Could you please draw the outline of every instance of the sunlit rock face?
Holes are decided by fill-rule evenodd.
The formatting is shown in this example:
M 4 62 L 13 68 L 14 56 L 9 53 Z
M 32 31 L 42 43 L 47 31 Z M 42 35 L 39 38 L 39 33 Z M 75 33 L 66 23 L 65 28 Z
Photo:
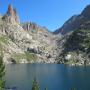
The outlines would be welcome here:
M 40 27 L 36 24 L 31 22 L 30 23 L 26 23 L 22 25 L 23 29 L 28 31 L 31 30 L 36 30 Z
M 15 23 L 19 23 L 19 20 L 16 9 L 15 9 L 10 5 L 9 4 L 8 9 L 6 13 L 2 18 L 4 20 L 9 23 L 13 23 L 11 24 Z
M 0 15 L 0 44 L 2 48 L 4 58 L 3 59 L 5 63 L 35 63 L 33 62 L 42 63 L 57 63 L 57 61 L 55 60 L 57 53 L 56 47 L 57 49 L 56 41 L 57 36 L 53 35 L 52 33 L 48 31 L 48 29 L 37 24 L 32 22 L 26 22 L 22 23 L 22 21 L 20 24 L 19 19 L 17 13 L 17 11 L 10 5 L 9 4 L 7 11 L 5 15 L 3 16 Z M 0 50 L 1 52 L 1 47 Z

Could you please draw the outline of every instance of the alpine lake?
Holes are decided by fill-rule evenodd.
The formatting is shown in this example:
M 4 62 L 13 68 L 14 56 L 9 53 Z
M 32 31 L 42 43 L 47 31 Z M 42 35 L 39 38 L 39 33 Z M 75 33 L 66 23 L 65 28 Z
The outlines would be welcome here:
M 40 88 L 40 90 L 45 90 L 45 88 L 48 88 L 48 90 L 71 90 L 71 88 L 75 88 L 75 90 L 90 90 L 90 66 L 85 67 L 83 66 L 71 66 L 60 64 L 9 64 L 11 65 L 6 65 L 6 72 L 5 76 L 6 84 L 6 90 L 10 89 L 8 88 L 13 88 L 13 90 L 31 90 L 32 86 L 32 80 L 33 82 L 34 78 L 36 78 L 39 84 Z

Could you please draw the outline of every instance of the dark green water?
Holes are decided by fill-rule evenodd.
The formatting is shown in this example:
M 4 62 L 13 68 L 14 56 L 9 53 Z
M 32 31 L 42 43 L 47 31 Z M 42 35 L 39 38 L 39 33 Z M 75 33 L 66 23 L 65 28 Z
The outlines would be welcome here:
M 9 87 L 17 87 L 17 90 L 31 90 L 32 82 L 35 76 L 39 82 L 40 86 L 41 89 L 39 90 L 46 90 L 43 88 L 47 87 L 48 89 L 49 90 L 72 90 L 70 89 L 74 87 L 78 90 L 90 90 L 90 68 L 89 66 L 85 68 L 83 67 L 77 66 L 79 67 L 72 67 L 63 65 L 55 64 L 20 64 L 16 65 L 12 64 L 14 65 L 7 65 L 6 68 L 6 76 L 5 74 L 6 82 L 6 86 Z

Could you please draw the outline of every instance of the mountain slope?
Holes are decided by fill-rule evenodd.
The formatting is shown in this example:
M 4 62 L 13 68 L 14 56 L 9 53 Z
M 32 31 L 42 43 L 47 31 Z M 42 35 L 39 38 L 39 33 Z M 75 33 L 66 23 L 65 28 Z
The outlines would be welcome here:
M 40 62 L 45 63 L 53 63 L 57 61 L 55 61 L 56 53 L 56 46 L 55 39 L 56 37 L 45 28 L 42 27 L 36 24 L 31 22 L 20 24 L 20 22 L 16 11 L 10 4 L 8 8 L 8 9 L 5 15 L 4 16 L 0 16 L 0 38 L 1 36 L 0 40 L 1 40 L 0 42 L 1 48 L 0 50 L 2 54 L 3 52 L 4 57 L 4 59 L 3 57 L 5 63 L 33 63 L 37 62 L 42 63 Z
M 60 33 L 65 34 L 71 31 L 77 30 L 78 29 L 86 22 L 90 21 L 90 5 L 88 5 L 82 12 L 80 15 L 76 15 L 72 16 L 69 20 L 65 22 L 63 26 L 55 31 L 54 34 L 56 34 Z
M 80 29 L 76 30 L 69 35 L 69 36 L 64 43 L 62 52 L 60 54 L 58 58 L 59 58 L 59 63 L 65 63 L 72 64 L 76 65 L 74 64 L 79 65 L 86 64 L 90 64 L 90 29 Z

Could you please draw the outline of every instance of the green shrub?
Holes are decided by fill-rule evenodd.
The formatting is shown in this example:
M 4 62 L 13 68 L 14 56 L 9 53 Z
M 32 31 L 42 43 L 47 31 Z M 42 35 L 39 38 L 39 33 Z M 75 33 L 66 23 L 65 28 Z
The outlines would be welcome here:
M 3 59 L 0 55 L 0 90 L 3 90 L 5 86 L 5 82 L 3 78 L 3 77 L 5 74 L 5 67 L 3 63 Z

